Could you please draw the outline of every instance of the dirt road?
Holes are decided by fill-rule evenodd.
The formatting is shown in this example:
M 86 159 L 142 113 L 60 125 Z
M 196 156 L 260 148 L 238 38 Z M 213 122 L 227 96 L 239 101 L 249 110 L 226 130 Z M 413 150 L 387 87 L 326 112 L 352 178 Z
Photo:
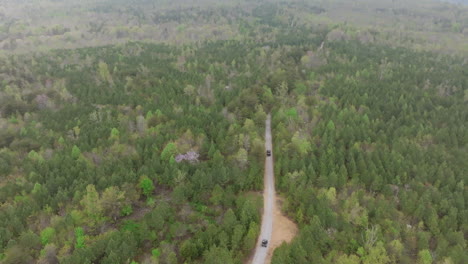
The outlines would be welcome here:
M 265 264 L 270 263 L 272 259 L 274 250 L 278 247 L 284 242 L 287 243 L 291 242 L 296 235 L 297 235 L 298 229 L 297 225 L 293 221 L 283 214 L 281 210 L 283 201 L 279 195 L 276 195 L 276 203 L 273 209 L 273 228 L 271 240 L 269 242 L 270 246 L 269 247 Z
M 267 155 L 265 164 L 264 187 L 264 209 L 262 219 L 261 231 L 257 242 L 252 264 L 263 264 L 266 262 L 268 250 L 270 246 L 270 243 L 268 243 L 267 247 L 262 247 L 260 242 L 264 239 L 271 241 L 273 224 L 273 212 L 275 204 L 276 199 L 275 194 L 274 173 L 273 168 L 273 153 L 268 157 Z M 265 146 L 266 150 L 272 150 L 271 122 L 271 115 L 269 114 L 266 121 L 265 138 Z

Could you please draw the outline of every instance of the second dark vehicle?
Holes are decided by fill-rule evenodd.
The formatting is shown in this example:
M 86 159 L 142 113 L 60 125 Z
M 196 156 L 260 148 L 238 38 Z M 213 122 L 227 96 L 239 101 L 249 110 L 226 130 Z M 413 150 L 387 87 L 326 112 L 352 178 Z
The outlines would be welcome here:
M 268 157 L 271 156 L 271 150 L 267 150 L 266 153 L 266 154 Z

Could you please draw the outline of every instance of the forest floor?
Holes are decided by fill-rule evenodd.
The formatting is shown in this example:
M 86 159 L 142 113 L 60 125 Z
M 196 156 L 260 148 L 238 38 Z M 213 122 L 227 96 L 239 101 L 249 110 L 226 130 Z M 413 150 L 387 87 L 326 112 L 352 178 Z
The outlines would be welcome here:
M 273 231 L 267 256 L 266 263 L 271 263 L 272 256 L 275 249 L 280 246 L 283 242 L 287 243 L 291 242 L 296 235 L 298 231 L 298 227 L 293 221 L 283 214 L 281 210 L 283 202 L 282 198 L 276 195 L 276 203 L 273 210 L 274 219 L 273 224 Z

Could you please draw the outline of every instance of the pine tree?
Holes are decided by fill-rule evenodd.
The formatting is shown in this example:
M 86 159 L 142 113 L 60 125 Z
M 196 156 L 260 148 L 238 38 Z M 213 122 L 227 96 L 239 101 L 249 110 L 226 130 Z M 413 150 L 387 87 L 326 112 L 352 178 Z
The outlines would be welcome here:
M 72 149 L 71 155 L 74 159 L 78 159 L 81 155 L 81 151 L 75 144 Z
M 82 200 L 81 201 L 82 206 L 84 207 L 85 211 L 90 218 L 95 221 L 97 221 L 101 215 L 102 209 L 99 202 L 99 195 L 96 190 L 94 185 L 91 184 L 86 187 L 86 192 Z
M 145 175 L 141 177 L 139 184 L 139 186 L 142 190 L 143 194 L 147 197 L 153 196 L 152 195 L 152 194 L 155 188 L 152 180 L 147 177 Z

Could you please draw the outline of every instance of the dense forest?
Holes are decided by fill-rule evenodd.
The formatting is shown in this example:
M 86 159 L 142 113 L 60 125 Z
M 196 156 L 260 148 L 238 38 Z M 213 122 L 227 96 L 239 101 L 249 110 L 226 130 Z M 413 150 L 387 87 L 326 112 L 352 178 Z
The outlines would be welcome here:
M 397 45 L 385 29 L 360 29 L 361 24 L 316 24 L 323 12 L 320 6 L 298 1 L 276 3 L 247 1 L 235 7 L 221 5 L 163 12 L 153 17 L 155 23 L 171 23 L 199 19 L 200 26 L 216 22 L 212 17 L 224 17 L 235 30 L 229 33 L 218 31 L 185 42 L 188 35 L 183 26 L 177 29 L 179 41 L 164 43 L 128 41 L 133 35 L 124 34 L 121 41 L 97 42 L 97 46 L 17 53 L 18 46 L 8 46 L 0 58 L 0 263 L 247 263 L 256 242 L 261 222 L 264 150 L 263 130 L 267 113 L 271 113 L 274 145 L 276 188 L 285 199 L 282 210 L 299 225 L 299 233 L 293 241 L 276 249 L 272 260 L 274 264 L 326 263 L 359 264 L 415 263 L 468 264 L 467 236 L 468 232 L 468 188 L 464 184 L 468 179 L 468 59 L 464 45 L 450 46 L 442 51 L 422 37 L 406 38 L 412 31 L 403 32 Z M 446 26 L 458 32 L 452 38 L 460 37 L 468 27 L 468 14 L 461 7 L 455 21 L 438 24 L 434 31 L 441 31 Z M 115 15 L 119 8 L 107 9 L 105 4 L 98 12 Z M 309 9 L 312 17 L 287 15 Z M 110 31 L 95 34 L 98 40 Z M 414 30 L 423 24 L 409 25 Z M 141 8 L 146 1 L 136 1 Z
M 327 64 L 314 70 L 304 82 L 298 82 L 275 115 L 276 147 L 277 158 L 276 168 L 280 177 L 278 186 L 289 198 L 285 209 L 301 226 L 302 232 L 294 243 L 277 250 L 274 263 L 309 263 L 313 260 L 319 263 L 458 263 L 466 263 L 468 259 L 466 247 L 467 213 L 465 202 L 468 193 L 464 184 L 467 174 L 467 89 L 468 82 L 466 65 L 461 59 L 442 57 L 431 54 L 420 54 L 405 50 L 364 45 L 354 42 L 340 43 L 329 45 Z M 315 92 L 306 88 L 317 84 Z
M 315 25 L 327 27 L 339 26 L 341 30 L 367 40 L 391 46 L 409 47 L 418 50 L 428 50 L 446 53 L 457 51 L 468 55 L 468 6 L 451 4 L 438 0 L 252 0 L 199 0 L 195 1 L 183 0 L 51 0 L 3 0 L 0 6 L 0 55 L 5 54 L 44 51 L 54 49 L 73 48 L 140 41 L 178 45 L 209 40 L 240 40 L 251 39 L 275 41 L 274 37 L 280 28 L 289 28 L 293 29 Z

